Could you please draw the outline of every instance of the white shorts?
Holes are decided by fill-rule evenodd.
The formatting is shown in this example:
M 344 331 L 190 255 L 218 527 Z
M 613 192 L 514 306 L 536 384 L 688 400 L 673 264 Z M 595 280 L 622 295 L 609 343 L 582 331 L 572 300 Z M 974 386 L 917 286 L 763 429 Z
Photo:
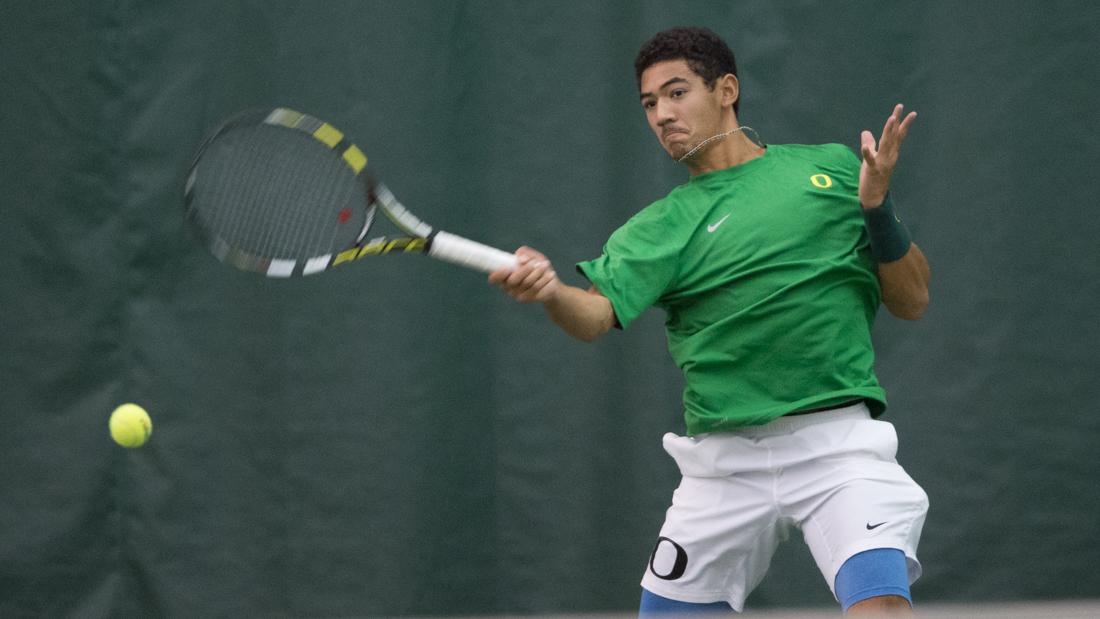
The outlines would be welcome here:
M 665 434 L 664 449 L 674 458 L 682 476 L 641 584 L 647 590 L 670 599 L 698 603 L 724 601 L 740 612 L 748 595 L 762 581 L 778 543 L 787 539 L 791 527 L 799 528 L 831 590 L 840 567 L 852 555 L 875 548 L 900 548 L 907 557 L 910 584 L 918 578 L 922 570 L 915 554 L 928 506 L 927 495 L 896 462 L 897 436 L 891 423 L 873 420 L 863 403 L 835 410 L 780 418 L 765 425 L 693 437 Z

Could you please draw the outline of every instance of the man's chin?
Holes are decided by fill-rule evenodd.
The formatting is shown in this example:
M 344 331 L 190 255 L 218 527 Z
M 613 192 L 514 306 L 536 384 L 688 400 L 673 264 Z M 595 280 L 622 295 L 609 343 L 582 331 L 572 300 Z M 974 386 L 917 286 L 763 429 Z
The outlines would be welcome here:
M 669 156 L 674 160 L 680 160 L 689 150 L 685 144 L 681 143 L 673 143 L 664 145 L 664 149 Z
M 671 158 L 678 160 L 690 151 L 691 141 L 691 137 L 686 134 L 677 133 L 672 135 L 666 140 L 662 142 L 662 145 Z

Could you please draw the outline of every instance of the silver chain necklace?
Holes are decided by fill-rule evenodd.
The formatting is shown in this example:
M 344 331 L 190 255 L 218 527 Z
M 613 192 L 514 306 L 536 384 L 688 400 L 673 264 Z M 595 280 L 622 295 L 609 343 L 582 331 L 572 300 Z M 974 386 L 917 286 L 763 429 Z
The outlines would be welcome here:
M 714 135 L 704 140 L 676 161 L 681 163 L 694 155 L 704 146 L 713 141 L 725 138 L 739 131 L 746 130 L 751 131 L 756 138 L 755 143 L 759 144 L 759 136 L 753 128 L 748 126 L 741 126 L 727 132 Z

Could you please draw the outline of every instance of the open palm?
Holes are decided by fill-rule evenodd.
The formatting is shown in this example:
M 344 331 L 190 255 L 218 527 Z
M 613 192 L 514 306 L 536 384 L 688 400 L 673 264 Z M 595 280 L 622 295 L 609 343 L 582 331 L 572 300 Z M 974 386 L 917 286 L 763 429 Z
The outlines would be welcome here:
M 911 112 L 903 118 L 904 106 L 898 103 L 887 120 L 877 144 L 871 132 L 865 129 L 861 134 L 861 149 L 863 160 L 860 173 L 859 186 L 859 199 L 864 208 L 873 208 L 882 204 L 889 189 L 891 177 L 896 166 L 901 146 L 911 125 L 917 116 L 916 112 Z

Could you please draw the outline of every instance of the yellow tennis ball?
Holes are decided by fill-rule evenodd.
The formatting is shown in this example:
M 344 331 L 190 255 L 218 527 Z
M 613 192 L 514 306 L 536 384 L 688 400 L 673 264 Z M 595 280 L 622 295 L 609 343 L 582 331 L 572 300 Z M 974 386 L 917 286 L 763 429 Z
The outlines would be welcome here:
M 145 444 L 152 432 L 152 422 L 148 414 L 141 406 L 131 403 L 119 405 L 111 414 L 109 421 L 109 428 L 111 436 L 116 443 L 127 448 L 136 448 Z

